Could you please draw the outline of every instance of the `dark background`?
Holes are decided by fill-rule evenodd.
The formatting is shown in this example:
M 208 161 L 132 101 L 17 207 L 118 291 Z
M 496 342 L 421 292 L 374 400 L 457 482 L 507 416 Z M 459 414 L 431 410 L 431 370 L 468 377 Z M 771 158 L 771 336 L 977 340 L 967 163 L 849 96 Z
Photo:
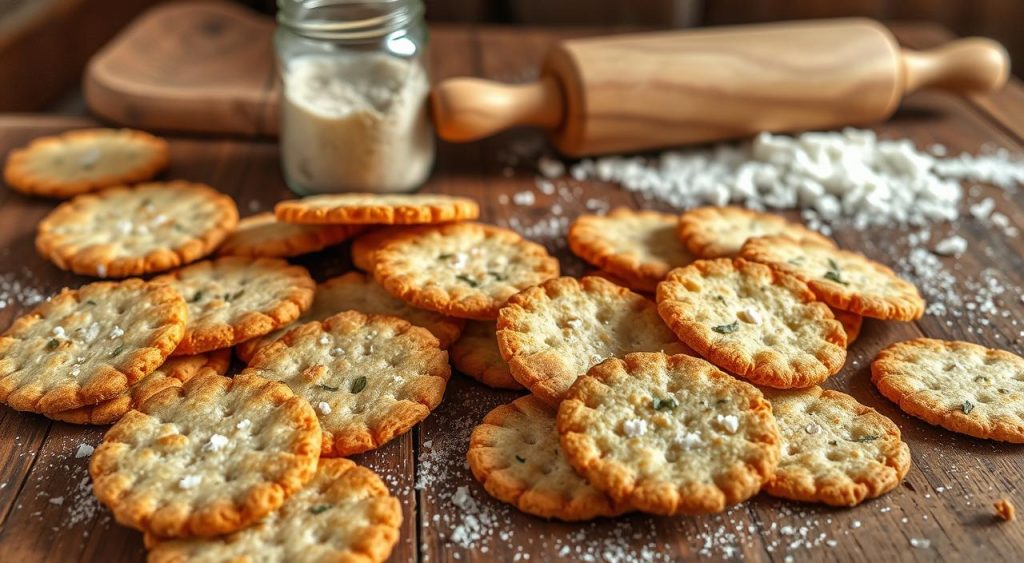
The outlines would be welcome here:
M 428 21 L 479 24 L 563 26 L 603 26 L 679 28 L 826 17 L 863 16 L 886 20 L 927 20 L 961 35 L 984 35 L 1001 41 L 1009 50 L 1012 60 L 1024 61 L 1024 0 L 464 0 L 426 0 Z M 87 59 L 138 13 L 162 0 L 0 0 L 0 91 L 0 111 L 36 111 L 49 109 L 77 85 Z M 261 12 L 273 13 L 275 0 L 236 0 Z M 1021 77 L 1020 67 L 1014 73 Z

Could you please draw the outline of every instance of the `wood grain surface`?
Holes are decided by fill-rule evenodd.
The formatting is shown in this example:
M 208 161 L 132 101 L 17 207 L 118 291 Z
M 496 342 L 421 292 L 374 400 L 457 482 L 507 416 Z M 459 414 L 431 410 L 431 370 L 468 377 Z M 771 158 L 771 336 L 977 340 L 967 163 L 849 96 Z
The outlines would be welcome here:
M 972 439 L 937 429 L 902 413 L 871 386 L 867 367 L 877 350 L 892 342 L 921 335 L 968 340 L 1021 353 L 1024 313 L 1019 288 L 1024 286 L 1024 239 L 1009 237 L 973 219 L 963 219 L 954 231 L 968 239 L 969 251 L 958 260 L 943 258 L 943 266 L 956 277 L 948 291 L 970 303 L 982 293 L 977 280 L 994 277 L 1005 290 L 996 297 L 997 312 L 982 315 L 965 307 L 913 323 L 866 322 L 843 371 L 825 385 L 847 392 L 897 422 L 912 451 L 914 464 L 902 487 L 849 511 L 787 502 L 762 496 L 717 516 L 660 518 L 637 515 L 572 526 L 525 516 L 489 498 L 463 464 L 469 432 L 488 410 L 515 397 L 515 393 L 492 391 L 456 374 L 439 409 L 411 433 L 356 460 L 379 472 L 405 507 L 405 524 L 391 561 L 547 561 L 559 559 L 626 560 L 716 560 L 739 556 L 752 561 L 868 561 L 1013 561 L 1024 549 L 1024 528 L 1018 522 L 996 523 L 991 503 L 1005 497 L 1024 507 L 1022 448 Z M 4 561 L 141 561 L 144 557 L 140 534 L 119 526 L 90 498 L 86 458 L 74 457 L 80 444 L 97 444 L 105 429 L 74 426 L 0 408 L 0 558 Z M 536 190 L 534 159 L 549 148 L 535 131 L 513 131 L 477 144 L 440 146 L 436 168 L 424 191 L 471 196 L 481 201 L 484 221 L 511 226 L 549 247 L 561 260 L 566 274 L 579 275 L 588 269 L 568 252 L 558 227 L 594 205 L 667 208 L 605 183 L 560 181 L 564 188 L 549 196 Z M 885 138 L 908 137 L 922 148 L 940 142 L 953 153 L 980 151 L 983 145 L 1024 153 L 1022 129 L 1004 116 L 1024 115 L 1024 90 L 1014 81 L 1009 90 L 991 98 L 962 100 L 938 94 L 911 96 L 891 121 L 875 128 Z M 281 178 L 276 145 L 266 141 L 172 138 L 171 167 L 163 176 L 208 182 L 236 198 L 243 216 L 266 209 L 289 194 Z M 431 69 L 436 79 L 465 73 L 498 80 L 524 81 L 534 78 L 540 59 L 551 42 L 571 34 L 536 29 L 442 28 L 432 34 Z M 63 273 L 36 255 L 32 247 L 35 225 L 54 205 L 0 189 L 0 289 L 9 294 L 14 283 L 37 289 L 44 296 L 88 280 Z M 89 120 L 50 116 L 0 116 L 0 154 L 39 135 L 90 124 Z M 887 263 L 898 265 L 907 250 L 898 242 L 906 234 L 896 229 L 837 232 L 839 243 Z M 351 268 L 345 245 L 299 259 L 319 280 Z M 1024 208 L 1019 197 L 983 186 L 969 200 L 992 196 L 1013 224 L 1024 228 Z M 897 33 L 905 43 L 921 46 L 944 39 L 932 29 L 907 27 Z M 0 309 L 0 327 L 30 308 L 17 298 Z M 466 541 L 455 532 L 473 528 L 471 517 L 479 518 L 481 537 Z M 507 202 L 523 191 L 535 192 L 535 203 L 523 206 Z M 934 236 L 942 236 L 951 226 L 938 225 Z

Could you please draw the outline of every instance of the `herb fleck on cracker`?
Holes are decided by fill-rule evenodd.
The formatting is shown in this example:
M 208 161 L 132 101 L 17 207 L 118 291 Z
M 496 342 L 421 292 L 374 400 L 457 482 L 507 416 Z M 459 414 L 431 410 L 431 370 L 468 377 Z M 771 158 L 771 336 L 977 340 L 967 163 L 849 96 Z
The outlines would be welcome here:
M 735 321 L 729 324 L 721 325 L 712 327 L 712 331 L 722 334 L 729 334 L 734 332 L 738 330 L 738 321 Z
M 352 381 L 350 388 L 350 393 L 357 394 L 364 390 L 367 384 L 367 379 L 365 376 L 361 376 Z
M 467 284 L 471 287 L 475 288 L 479 286 L 479 282 L 463 274 L 456 275 L 457 279 Z
M 963 414 L 970 414 L 974 410 L 975 406 L 970 400 L 965 400 L 961 407 Z
M 313 514 L 320 514 L 330 509 L 333 506 L 326 504 L 317 505 L 310 508 L 310 512 Z
M 669 411 L 674 410 L 678 407 L 678 403 L 673 397 L 669 397 L 664 399 L 654 398 L 652 402 L 652 406 L 655 411 Z
M 843 285 L 850 285 L 847 281 L 843 280 L 841 276 L 841 271 L 837 262 L 833 258 L 828 258 L 828 261 L 830 270 L 824 274 L 824 278 Z

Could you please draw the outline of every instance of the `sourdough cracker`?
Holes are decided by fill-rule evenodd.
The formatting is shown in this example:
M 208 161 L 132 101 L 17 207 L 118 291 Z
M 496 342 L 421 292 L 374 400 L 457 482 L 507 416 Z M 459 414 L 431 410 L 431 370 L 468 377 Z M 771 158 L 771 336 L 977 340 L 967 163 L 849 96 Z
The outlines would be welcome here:
M 689 351 L 659 318 L 654 302 L 601 278 L 587 277 L 581 280 L 563 277 L 545 282 L 513 296 L 501 310 L 497 326 L 498 346 L 515 379 L 535 395 L 553 406 L 558 404 L 575 380 L 593 366 L 610 357 L 616 357 L 631 352 L 649 352 L 684 353 Z
M 28 146 L 10 151 L 4 170 L 4 180 L 11 188 L 28 195 L 56 198 L 65 198 L 113 186 L 128 184 L 149 180 L 168 165 L 169 157 L 168 143 L 162 139 L 141 131 L 126 129 L 82 129 L 34 139 Z
M 1009 352 L 965 342 L 919 338 L 893 344 L 880 351 L 871 365 L 872 382 L 885 397 L 898 404 L 902 410 L 931 424 L 972 437 L 1024 444 L 1024 421 L 1020 418 L 1024 410 L 1024 358 Z
M 388 492 L 387 487 L 374 472 L 347 459 L 321 459 L 313 480 L 287 499 L 280 508 L 252 526 L 226 536 L 170 540 L 161 540 L 148 535 L 146 539 L 149 563 L 247 561 L 257 554 L 260 560 L 275 561 L 351 561 L 380 562 L 386 560 L 399 537 L 402 514 L 400 502 Z
M 243 342 L 236 347 L 236 352 L 243 361 L 249 362 L 260 348 L 279 339 L 290 329 L 306 322 L 323 320 L 338 313 L 353 310 L 368 314 L 389 315 L 405 319 L 414 325 L 425 328 L 438 339 L 442 348 L 446 349 L 460 336 L 465 321 L 426 310 L 413 307 L 389 294 L 371 278 L 359 272 L 350 272 L 317 284 L 311 307 L 291 325 L 275 331 L 265 336 Z
M 875 498 L 897 487 L 909 470 L 911 463 L 909 447 L 902 441 L 899 429 L 892 421 L 846 394 L 816 387 L 798 390 L 762 390 L 769 401 L 782 438 L 780 463 L 773 477 L 765 484 L 764 489 L 770 495 L 804 502 L 820 502 L 834 506 L 854 506 L 870 498 Z
M 523 512 L 546 518 L 554 518 L 565 521 L 582 521 L 604 516 L 613 516 L 625 512 L 624 507 L 616 506 L 606 495 L 595 489 L 574 471 L 561 452 L 555 417 L 558 411 L 530 394 L 493 409 L 472 432 L 467 458 L 472 473 L 490 494 L 499 500 L 513 505 Z
M 836 244 L 829 238 L 799 224 L 791 222 L 780 216 L 732 206 L 724 207 L 704 207 L 688 210 L 679 217 L 678 230 L 678 237 L 694 255 L 706 259 L 729 257 L 735 257 L 748 239 L 766 236 L 782 236 L 795 241 L 835 248 Z
M 147 400 L 140 409 L 130 411 L 108 431 L 90 459 L 94 495 L 111 510 L 118 523 L 164 538 L 207 537 L 236 532 L 266 517 L 314 477 L 320 449 L 320 432 L 312 407 L 281 384 L 245 374 L 229 378 L 206 373 L 195 377 L 183 386 L 165 389 Z
M 164 183 L 145 183 L 131 188 L 119 187 L 109 188 L 93 194 L 80 195 L 60 205 L 39 223 L 35 242 L 38 252 L 61 268 L 78 274 L 104 278 L 119 278 L 163 271 L 195 261 L 211 253 L 236 226 L 238 219 L 237 209 L 232 199 L 203 184 L 175 181 Z
M 181 341 L 185 332 L 186 306 L 181 297 L 170 288 L 136 279 L 119 282 L 99 282 L 72 289 L 67 288 L 29 313 L 17 319 L 0 338 L 0 400 L 14 409 L 40 413 L 61 412 L 96 404 L 124 393 L 134 384 L 157 369 Z
M 557 276 L 559 271 L 558 260 L 549 255 L 544 247 L 524 239 L 514 231 L 477 223 L 456 223 L 410 229 L 392 235 L 375 253 L 374 278 L 390 293 L 415 306 L 455 317 L 479 320 L 494 320 L 507 299 L 519 291 Z
M 279 340 L 259 350 L 243 374 L 255 375 L 282 382 L 315 407 L 323 435 L 321 456 L 348 456 L 377 448 L 408 431 L 427 416 L 441 401 L 450 373 L 447 356 L 436 339 L 426 330 L 396 317 L 364 314 L 357 311 L 347 311 L 318 322 L 307 323 L 288 332 Z
M 218 249 L 218 256 L 238 256 L 254 258 L 282 258 L 293 257 L 318 251 L 343 242 L 359 232 L 359 227 L 340 225 L 304 225 L 279 222 L 272 213 L 266 212 L 241 219 L 236 228 L 226 239 Z
M 471 199 L 440 194 L 393 194 L 345 193 L 317 195 L 278 203 L 275 207 L 275 214 L 279 220 L 292 223 L 319 224 L 433 224 L 454 221 L 473 220 L 479 216 L 479 205 Z
M 795 277 L 760 264 L 740 259 L 722 259 L 700 260 L 688 266 L 674 270 L 658 288 L 657 301 L 660 316 L 682 341 L 710 362 L 756 384 L 779 388 L 807 387 L 821 382 L 841 369 L 846 359 L 846 333 L 826 305 L 817 301 L 806 285 Z
M 774 472 L 780 458 L 780 436 L 769 403 L 755 387 L 723 373 L 708 362 L 683 354 L 671 356 L 660 353 L 633 353 L 598 364 L 572 386 L 558 410 L 557 426 L 563 451 L 570 464 L 596 488 L 616 501 L 643 511 L 663 515 L 717 513 L 756 494 Z
M 185 298 L 189 309 L 189 317 L 184 338 L 175 351 L 175 355 L 190 355 L 228 347 L 268 333 L 294 320 L 312 304 L 315 283 L 304 268 L 291 265 L 284 260 L 267 258 L 253 259 L 229 256 L 196 263 L 152 280 L 171 286 Z
M 797 242 L 785 237 L 762 237 L 748 240 L 741 250 L 741 257 L 766 264 L 794 275 L 806 283 L 818 297 L 832 307 L 868 317 L 904 321 L 915 320 L 923 315 L 925 304 L 917 289 L 910 283 L 897 276 L 890 268 L 873 261 L 858 253 L 832 248 L 818 244 Z
M 594 266 L 610 273 L 625 281 L 626 287 L 640 291 L 653 292 L 658 284 L 671 269 L 693 262 L 693 257 L 676 237 L 677 215 L 643 210 L 637 211 L 626 208 L 618 208 L 605 215 L 582 215 L 571 225 L 568 235 L 569 246 L 572 252 Z

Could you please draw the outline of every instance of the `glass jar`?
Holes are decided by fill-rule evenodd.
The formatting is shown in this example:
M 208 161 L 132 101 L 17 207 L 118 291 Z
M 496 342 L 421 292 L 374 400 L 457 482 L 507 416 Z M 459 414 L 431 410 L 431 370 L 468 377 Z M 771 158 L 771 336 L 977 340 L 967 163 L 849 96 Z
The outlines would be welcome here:
M 367 192 L 404 192 L 420 186 L 428 175 L 434 159 L 434 137 L 426 109 L 429 89 L 425 48 L 427 39 L 422 0 L 278 0 L 277 29 L 274 40 L 281 82 L 280 141 L 283 170 L 288 187 L 302 195 L 356 191 Z

